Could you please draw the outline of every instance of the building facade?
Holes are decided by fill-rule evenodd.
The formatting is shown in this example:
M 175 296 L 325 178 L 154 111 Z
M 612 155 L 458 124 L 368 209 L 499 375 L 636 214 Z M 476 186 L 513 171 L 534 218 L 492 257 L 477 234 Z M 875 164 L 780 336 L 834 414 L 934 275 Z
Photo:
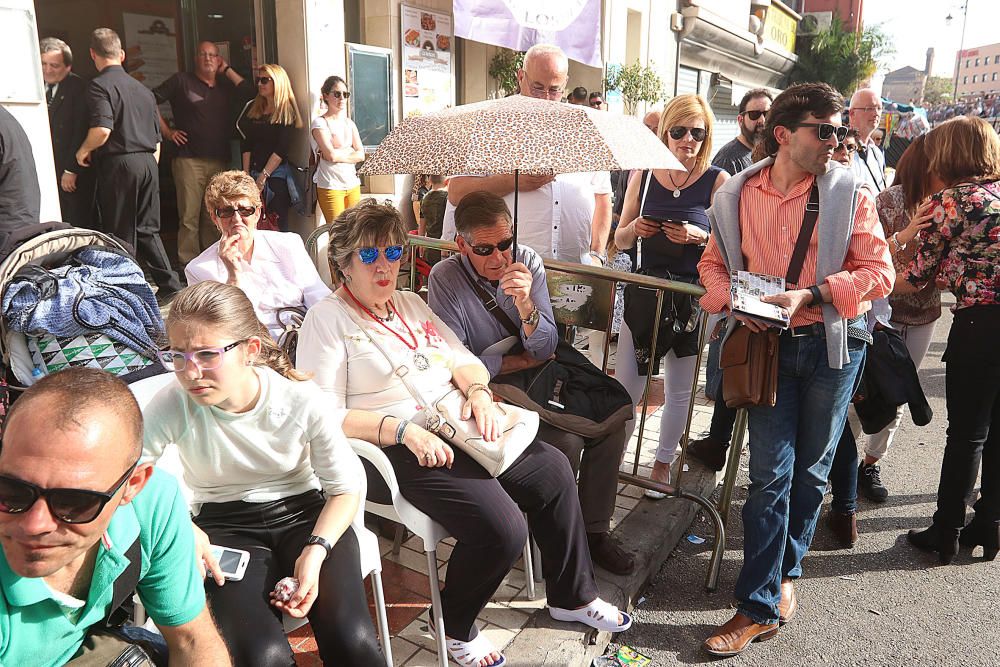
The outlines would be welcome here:
M 956 56 L 955 74 L 957 82 L 957 98 L 962 98 L 993 94 L 1000 92 L 1000 43 L 962 50 Z

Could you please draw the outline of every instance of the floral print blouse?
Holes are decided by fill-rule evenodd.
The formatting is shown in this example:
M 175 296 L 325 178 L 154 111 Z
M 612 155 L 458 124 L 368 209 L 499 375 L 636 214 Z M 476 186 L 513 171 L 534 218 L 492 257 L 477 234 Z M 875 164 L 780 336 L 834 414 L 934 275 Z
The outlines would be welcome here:
M 934 224 L 921 232 L 921 244 L 908 268 L 907 279 L 915 285 L 934 280 L 939 288 L 951 290 L 957 300 L 956 309 L 981 305 L 1000 305 L 1000 193 L 1000 181 L 984 183 L 964 183 L 947 189 L 931 197 L 936 205 L 933 211 Z

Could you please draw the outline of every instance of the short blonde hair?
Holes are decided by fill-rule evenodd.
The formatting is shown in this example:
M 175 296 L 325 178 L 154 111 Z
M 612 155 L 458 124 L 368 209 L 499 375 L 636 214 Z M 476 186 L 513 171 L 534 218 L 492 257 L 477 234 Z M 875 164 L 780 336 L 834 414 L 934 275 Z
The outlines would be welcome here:
M 929 170 L 948 186 L 965 181 L 979 181 L 1000 180 L 1000 139 L 991 125 L 980 117 L 958 116 L 940 125 L 927 134 L 924 149 L 927 155 Z
M 297 128 L 301 128 L 303 123 L 287 73 L 281 66 L 274 64 L 262 64 L 258 70 L 258 76 L 269 76 L 272 80 L 274 88 L 273 110 L 266 118 L 270 124 L 291 125 Z M 256 119 L 265 118 L 265 98 L 258 93 L 247 112 L 247 117 Z
M 204 196 L 204 202 L 206 210 L 211 212 L 218 208 L 229 204 L 234 200 L 245 197 L 255 206 L 260 207 L 262 203 L 259 190 L 253 178 L 245 172 L 238 170 L 231 170 L 218 173 L 211 178 L 206 188 Z
M 657 134 L 665 145 L 669 145 L 667 141 L 667 133 L 669 128 L 692 119 L 700 119 L 704 122 L 706 133 L 705 139 L 696 157 L 695 170 L 704 170 L 708 168 L 712 151 L 712 136 L 714 121 L 714 116 L 708 103 L 702 96 L 695 94 L 684 94 L 675 97 L 668 102 L 662 112 Z
M 405 244 L 407 234 L 406 229 L 395 207 L 379 203 L 370 199 L 344 211 L 331 223 L 328 255 L 331 271 L 336 274 L 338 281 L 343 282 L 345 278 L 343 269 L 347 267 L 356 251 L 363 247 L 398 244 Z

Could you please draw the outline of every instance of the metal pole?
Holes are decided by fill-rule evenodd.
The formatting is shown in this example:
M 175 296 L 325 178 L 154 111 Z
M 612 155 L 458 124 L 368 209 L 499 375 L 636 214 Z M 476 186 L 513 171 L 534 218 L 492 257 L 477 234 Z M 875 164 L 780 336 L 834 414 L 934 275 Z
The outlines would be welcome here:
M 703 310 L 699 317 L 699 332 L 695 371 L 693 376 L 685 427 L 681 441 L 681 451 L 678 463 L 678 470 L 675 484 L 679 489 L 683 477 L 686 452 L 689 441 L 690 430 L 693 417 L 694 404 L 698 386 L 699 375 L 706 336 L 708 317 Z
M 652 376 L 652 371 L 655 365 L 656 346 L 661 318 L 664 292 L 660 289 L 657 294 L 657 303 L 655 311 L 654 328 L 650 348 L 650 356 L 647 369 L 643 401 L 639 420 L 637 443 L 632 474 L 637 476 L 642 447 L 645 421 L 649 400 L 649 392 Z
M 512 258 L 515 263 L 517 260 L 518 210 L 518 203 L 519 189 L 518 184 L 519 174 L 519 170 L 515 169 L 514 172 L 514 196 L 513 225 L 512 235 L 513 239 L 512 246 Z
M 739 470 L 739 463 L 742 451 L 744 437 L 747 429 L 748 417 L 746 409 L 740 409 L 737 414 L 726 469 L 718 506 L 724 524 L 728 523 L 728 517 L 737 475 Z
M 966 0 L 963 4 L 963 23 L 959 49 L 956 61 L 955 82 L 953 96 L 953 103 L 957 104 L 958 98 L 959 72 L 961 60 L 963 56 L 965 34 L 966 30 L 968 5 L 970 0 Z

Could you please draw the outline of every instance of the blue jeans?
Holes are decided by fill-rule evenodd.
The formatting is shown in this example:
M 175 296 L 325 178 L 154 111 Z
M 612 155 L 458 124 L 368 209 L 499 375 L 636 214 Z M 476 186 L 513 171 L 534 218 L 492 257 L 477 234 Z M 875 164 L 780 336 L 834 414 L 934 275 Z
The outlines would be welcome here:
M 832 490 L 832 499 L 831 506 L 833 510 L 846 514 L 854 514 L 857 509 L 857 494 L 859 459 L 856 440 L 849 422 L 846 419 L 836 446 L 836 450 L 829 475 L 829 479 Z
M 850 361 L 840 370 L 829 368 L 825 339 L 818 337 L 794 337 L 781 335 L 779 347 L 779 377 L 776 407 L 749 407 L 750 489 L 743 511 L 744 531 L 744 563 L 735 588 L 739 611 L 759 623 L 777 623 L 780 598 L 780 582 L 783 577 L 798 578 L 802 573 L 801 562 L 811 542 L 824 494 L 836 444 L 846 419 L 846 412 L 865 353 L 863 341 L 849 340 Z

